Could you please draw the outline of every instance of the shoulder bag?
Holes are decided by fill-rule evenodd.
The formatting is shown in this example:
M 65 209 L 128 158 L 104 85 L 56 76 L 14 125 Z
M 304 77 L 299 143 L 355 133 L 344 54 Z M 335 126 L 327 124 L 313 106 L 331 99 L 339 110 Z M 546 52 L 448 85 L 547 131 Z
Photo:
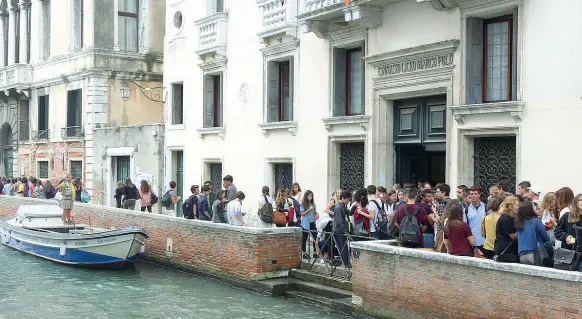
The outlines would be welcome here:
M 580 244 L 578 238 L 582 239 L 582 236 L 578 236 L 582 234 L 582 228 L 574 224 L 574 228 L 576 232 L 576 246 L 572 250 L 561 248 L 557 248 L 554 252 L 554 267 L 557 269 L 572 271 L 577 271 L 580 258 L 580 254 L 579 252 L 580 248 Z

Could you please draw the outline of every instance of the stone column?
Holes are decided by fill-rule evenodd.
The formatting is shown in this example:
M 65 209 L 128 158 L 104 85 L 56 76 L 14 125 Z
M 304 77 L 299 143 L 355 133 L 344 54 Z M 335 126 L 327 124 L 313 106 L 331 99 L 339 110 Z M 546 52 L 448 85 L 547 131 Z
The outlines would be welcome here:
M 30 34 L 30 41 L 29 45 L 30 55 L 29 63 L 33 64 L 39 61 L 40 59 L 41 42 L 40 31 L 42 30 L 41 23 L 41 15 L 42 5 L 40 0 L 33 0 L 30 9 L 31 12 L 30 17 L 31 21 L 30 26 L 31 27 Z
M 118 14 L 119 4 L 119 0 L 114 0 L 114 42 L 113 49 L 114 51 L 118 51 L 120 50 L 119 45 L 119 18 Z
M 16 54 L 16 12 L 17 8 L 12 8 L 9 10 L 8 27 L 8 66 L 15 64 L 16 58 L 15 54 Z
M 5 53 L 7 49 L 5 46 L 5 42 L 4 40 L 8 35 L 9 34 L 5 34 L 5 26 L 7 22 L 8 14 L 4 13 L 0 13 L 0 35 L 1 33 L 0 39 L 1 43 L 0 44 L 0 67 L 5 67 L 6 62 L 4 56 L 5 58 Z
M 30 7 L 30 2 L 26 2 L 21 0 L 20 7 L 20 36 L 19 63 L 26 64 L 28 63 L 29 49 L 28 33 L 29 31 L 28 14 Z

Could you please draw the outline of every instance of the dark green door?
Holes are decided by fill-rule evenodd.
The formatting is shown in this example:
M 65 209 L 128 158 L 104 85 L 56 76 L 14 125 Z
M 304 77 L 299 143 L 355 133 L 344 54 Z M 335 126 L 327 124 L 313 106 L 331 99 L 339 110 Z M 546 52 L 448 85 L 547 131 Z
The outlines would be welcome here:
M 4 163 L 5 175 L 8 176 L 12 176 L 13 174 L 13 151 L 11 146 L 4 148 L 3 157 L 4 155 Z
M 176 179 L 177 187 L 177 195 L 181 198 L 178 202 L 177 204 L 177 208 L 176 212 L 179 217 L 183 216 L 182 210 L 183 194 L 183 151 L 178 151 L 177 153 L 176 151 L 177 173 Z
M 130 157 L 128 156 L 119 156 L 117 157 L 116 168 L 116 175 L 117 181 L 122 181 L 120 182 L 124 183 L 126 178 L 131 176 L 130 175 Z M 139 181 L 134 181 L 134 183 L 138 182 Z

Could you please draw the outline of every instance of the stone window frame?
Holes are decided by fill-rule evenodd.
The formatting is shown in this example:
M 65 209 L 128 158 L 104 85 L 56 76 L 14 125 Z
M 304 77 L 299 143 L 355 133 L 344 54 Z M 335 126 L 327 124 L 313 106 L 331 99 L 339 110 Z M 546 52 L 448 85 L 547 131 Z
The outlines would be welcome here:
M 225 139 L 226 127 L 227 127 L 226 118 L 226 112 L 224 100 L 224 92 L 227 92 L 228 87 L 227 76 L 227 58 L 221 58 L 207 62 L 203 62 L 199 65 L 203 72 L 202 76 L 203 82 L 206 76 L 210 75 L 221 74 L 222 78 L 222 125 L 219 127 L 204 127 L 204 109 L 205 105 L 203 100 L 202 103 L 202 121 L 199 128 L 196 130 L 198 133 L 200 138 L 204 139 L 208 136 L 216 136 L 223 140 Z M 202 92 L 204 95 L 204 82 L 202 88 Z
M 341 144 L 350 143 L 364 143 L 364 150 L 369 150 L 370 142 L 365 132 L 361 134 L 330 135 L 328 138 L 327 159 L 328 157 L 327 168 L 327 179 L 328 183 L 327 188 L 327 194 L 330 194 L 341 186 L 340 179 L 341 174 L 340 170 L 341 164 Z M 364 184 L 369 186 L 371 179 L 368 175 L 372 172 L 370 162 L 372 158 L 370 152 L 365 151 L 364 156 Z
M 330 59 L 330 69 L 329 82 L 330 94 L 329 99 L 330 103 L 328 109 L 328 117 L 323 119 L 325 127 L 328 132 L 332 132 L 335 126 L 358 124 L 366 131 L 370 120 L 370 100 L 367 93 L 369 85 L 367 85 L 368 72 L 365 60 L 362 61 L 364 66 L 363 71 L 363 78 L 364 82 L 363 89 L 363 111 L 361 115 L 355 115 L 335 116 L 335 110 L 334 106 L 335 96 L 334 83 L 335 64 L 334 49 L 339 48 L 346 49 L 362 47 L 364 58 L 368 53 L 368 29 L 361 27 L 353 27 L 343 30 L 335 31 L 327 34 L 330 44 L 330 49 L 329 53 Z
M 267 136 L 272 132 L 277 131 L 288 131 L 292 136 L 296 135 L 298 123 L 297 118 L 299 102 L 299 75 L 299 40 L 294 39 L 280 44 L 270 45 L 260 49 L 263 54 L 263 121 L 259 125 L 264 135 Z M 280 61 L 291 60 L 292 77 L 291 81 L 292 93 L 292 121 L 280 121 L 268 122 L 268 112 L 269 108 L 268 103 L 268 68 L 270 62 Z
M 50 159 L 48 158 L 42 158 L 40 159 L 36 159 L 36 174 L 35 174 L 39 179 L 44 180 L 50 180 L 51 178 L 51 166 Z M 48 167 L 48 176 L 44 177 L 40 176 L 39 171 L 40 173 L 40 163 L 47 163 Z
M 271 197 L 274 198 L 276 197 L 275 181 L 275 164 L 291 164 L 293 171 L 293 181 L 297 181 L 297 176 L 296 161 L 295 157 L 265 157 L 264 167 L 265 171 L 264 180 L 264 185 L 268 186 L 270 190 Z
M 184 117 L 184 85 L 183 81 L 177 81 L 171 83 L 172 102 L 171 106 L 170 115 L 170 127 L 180 127 L 184 128 L 185 124 Z M 180 108 L 181 108 L 180 114 L 181 112 L 181 117 L 179 123 L 174 123 L 176 120 L 175 116 L 176 112 L 176 108 L 178 107 L 176 104 L 176 95 L 175 97 L 176 89 L 175 91 L 176 86 L 181 86 L 181 98 L 180 102 L 181 104 Z
M 525 106 L 523 99 L 523 74 L 522 70 L 524 29 L 523 25 L 524 17 L 523 0 L 497 0 L 486 6 L 480 6 L 466 5 L 460 6 L 461 14 L 461 42 L 460 46 L 462 49 L 460 68 L 462 88 L 460 91 L 460 100 L 462 105 L 455 107 L 451 107 L 454 117 L 459 125 L 464 125 L 464 118 L 473 114 L 483 114 L 500 113 L 509 114 L 514 120 L 517 123 L 521 122 L 521 115 Z M 474 17 L 486 19 L 502 16 L 508 14 L 513 14 L 514 22 L 517 18 L 517 34 L 515 72 L 515 99 L 510 101 L 500 102 L 471 104 L 467 104 L 468 98 L 467 94 L 468 76 L 468 53 L 467 47 L 469 39 L 468 34 L 468 19 Z
M 138 49 L 137 53 L 144 54 L 149 53 L 149 27 L 150 5 L 150 0 L 139 0 L 138 7 Z M 114 40 L 113 51 L 120 51 L 119 40 L 119 18 L 118 20 L 119 12 L 119 0 L 113 0 L 114 12 Z M 145 30 L 142 37 L 142 32 L 139 30 Z
M 81 180 L 87 188 L 86 181 L 86 175 L 85 158 L 81 157 L 69 157 L 68 159 L 68 163 L 67 170 L 69 174 L 73 174 L 71 173 L 72 169 L 72 162 L 81 162 L 82 168 L 82 177 L 80 178 Z M 78 177 L 73 176 L 74 179 Z
M 224 176 L 225 169 L 224 171 L 225 165 L 225 158 L 223 157 L 205 157 L 201 159 L 201 169 L 202 175 L 201 173 L 202 179 L 199 185 L 203 185 L 205 181 L 211 181 L 211 164 L 221 164 L 222 166 L 222 171 Z M 217 188 L 217 185 L 211 185 L 213 186 L 213 190 L 217 190 L 222 189 L 222 185 L 219 185 L 220 188 Z

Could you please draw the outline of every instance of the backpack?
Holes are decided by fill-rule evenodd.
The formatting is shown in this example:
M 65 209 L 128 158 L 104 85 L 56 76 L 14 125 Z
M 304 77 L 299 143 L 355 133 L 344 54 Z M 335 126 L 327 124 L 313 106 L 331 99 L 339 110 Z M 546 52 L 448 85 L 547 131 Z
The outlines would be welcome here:
M 292 200 L 292 202 L 293 210 L 295 214 L 297 221 L 297 223 L 300 223 L 301 218 L 300 211 L 300 204 L 296 199 L 292 197 L 289 197 L 287 198 Z
M 377 232 L 379 232 L 385 235 L 389 235 L 388 228 L 389 221 L 388 220 L 388 216 L 384 208 L 384 203 L 382 200 L 382 207 L 379 206 L 376 200 L 372 200 L 372 201 L 377 207 L 378 208 L 377 213 L 374 220 L 375 227 Z
M 400 225 L 399 234 L 399 238 L 401 243 L 413 243 L 415 244 L 420 243 L 421 229 L 420 225 L 416 217 L 422 206 L 418 205 L 412 214 L 409 214 L 406 206 L 403 207 L 404 211 L 404 217 Z
M 369 236 L 370 228 L 370 220 L 362 215 L 358 213 L 357 208 L 354 211 L 354 224 L 355 222 L 354 231 L 354 235 L 359 236 L 365 237 Z M 367 209 L 365 208 L 361 208 L 362 212 L 367 213 L 368 213 Z
M 171 206 L 172 202 L 172 197 L 170 194 L 171 190 L 168 190 L 163 196 L 160 202 L 161 206 L 167 208 L 168 208 Z
M 196 195 L 193 195 L 183 202 L 182 207 L 182 212 L 185 218 L 188 219 L 193 219 L 194 217 L 193 206 L 194 208 L 193 197 Z
M 153 205 L 157 204 L 159 200 L 157 196 L 157 195 L 152 192 L 151 193 L 151 198 L 150 202 L 152 206 Z
M 265 202 L 262 207 L 259 213 L 259 216 L 262 221 L 266 223 L 273 223 L 273 208 L 272 204 L 268 200 L 266 195 L 264 195 Z

